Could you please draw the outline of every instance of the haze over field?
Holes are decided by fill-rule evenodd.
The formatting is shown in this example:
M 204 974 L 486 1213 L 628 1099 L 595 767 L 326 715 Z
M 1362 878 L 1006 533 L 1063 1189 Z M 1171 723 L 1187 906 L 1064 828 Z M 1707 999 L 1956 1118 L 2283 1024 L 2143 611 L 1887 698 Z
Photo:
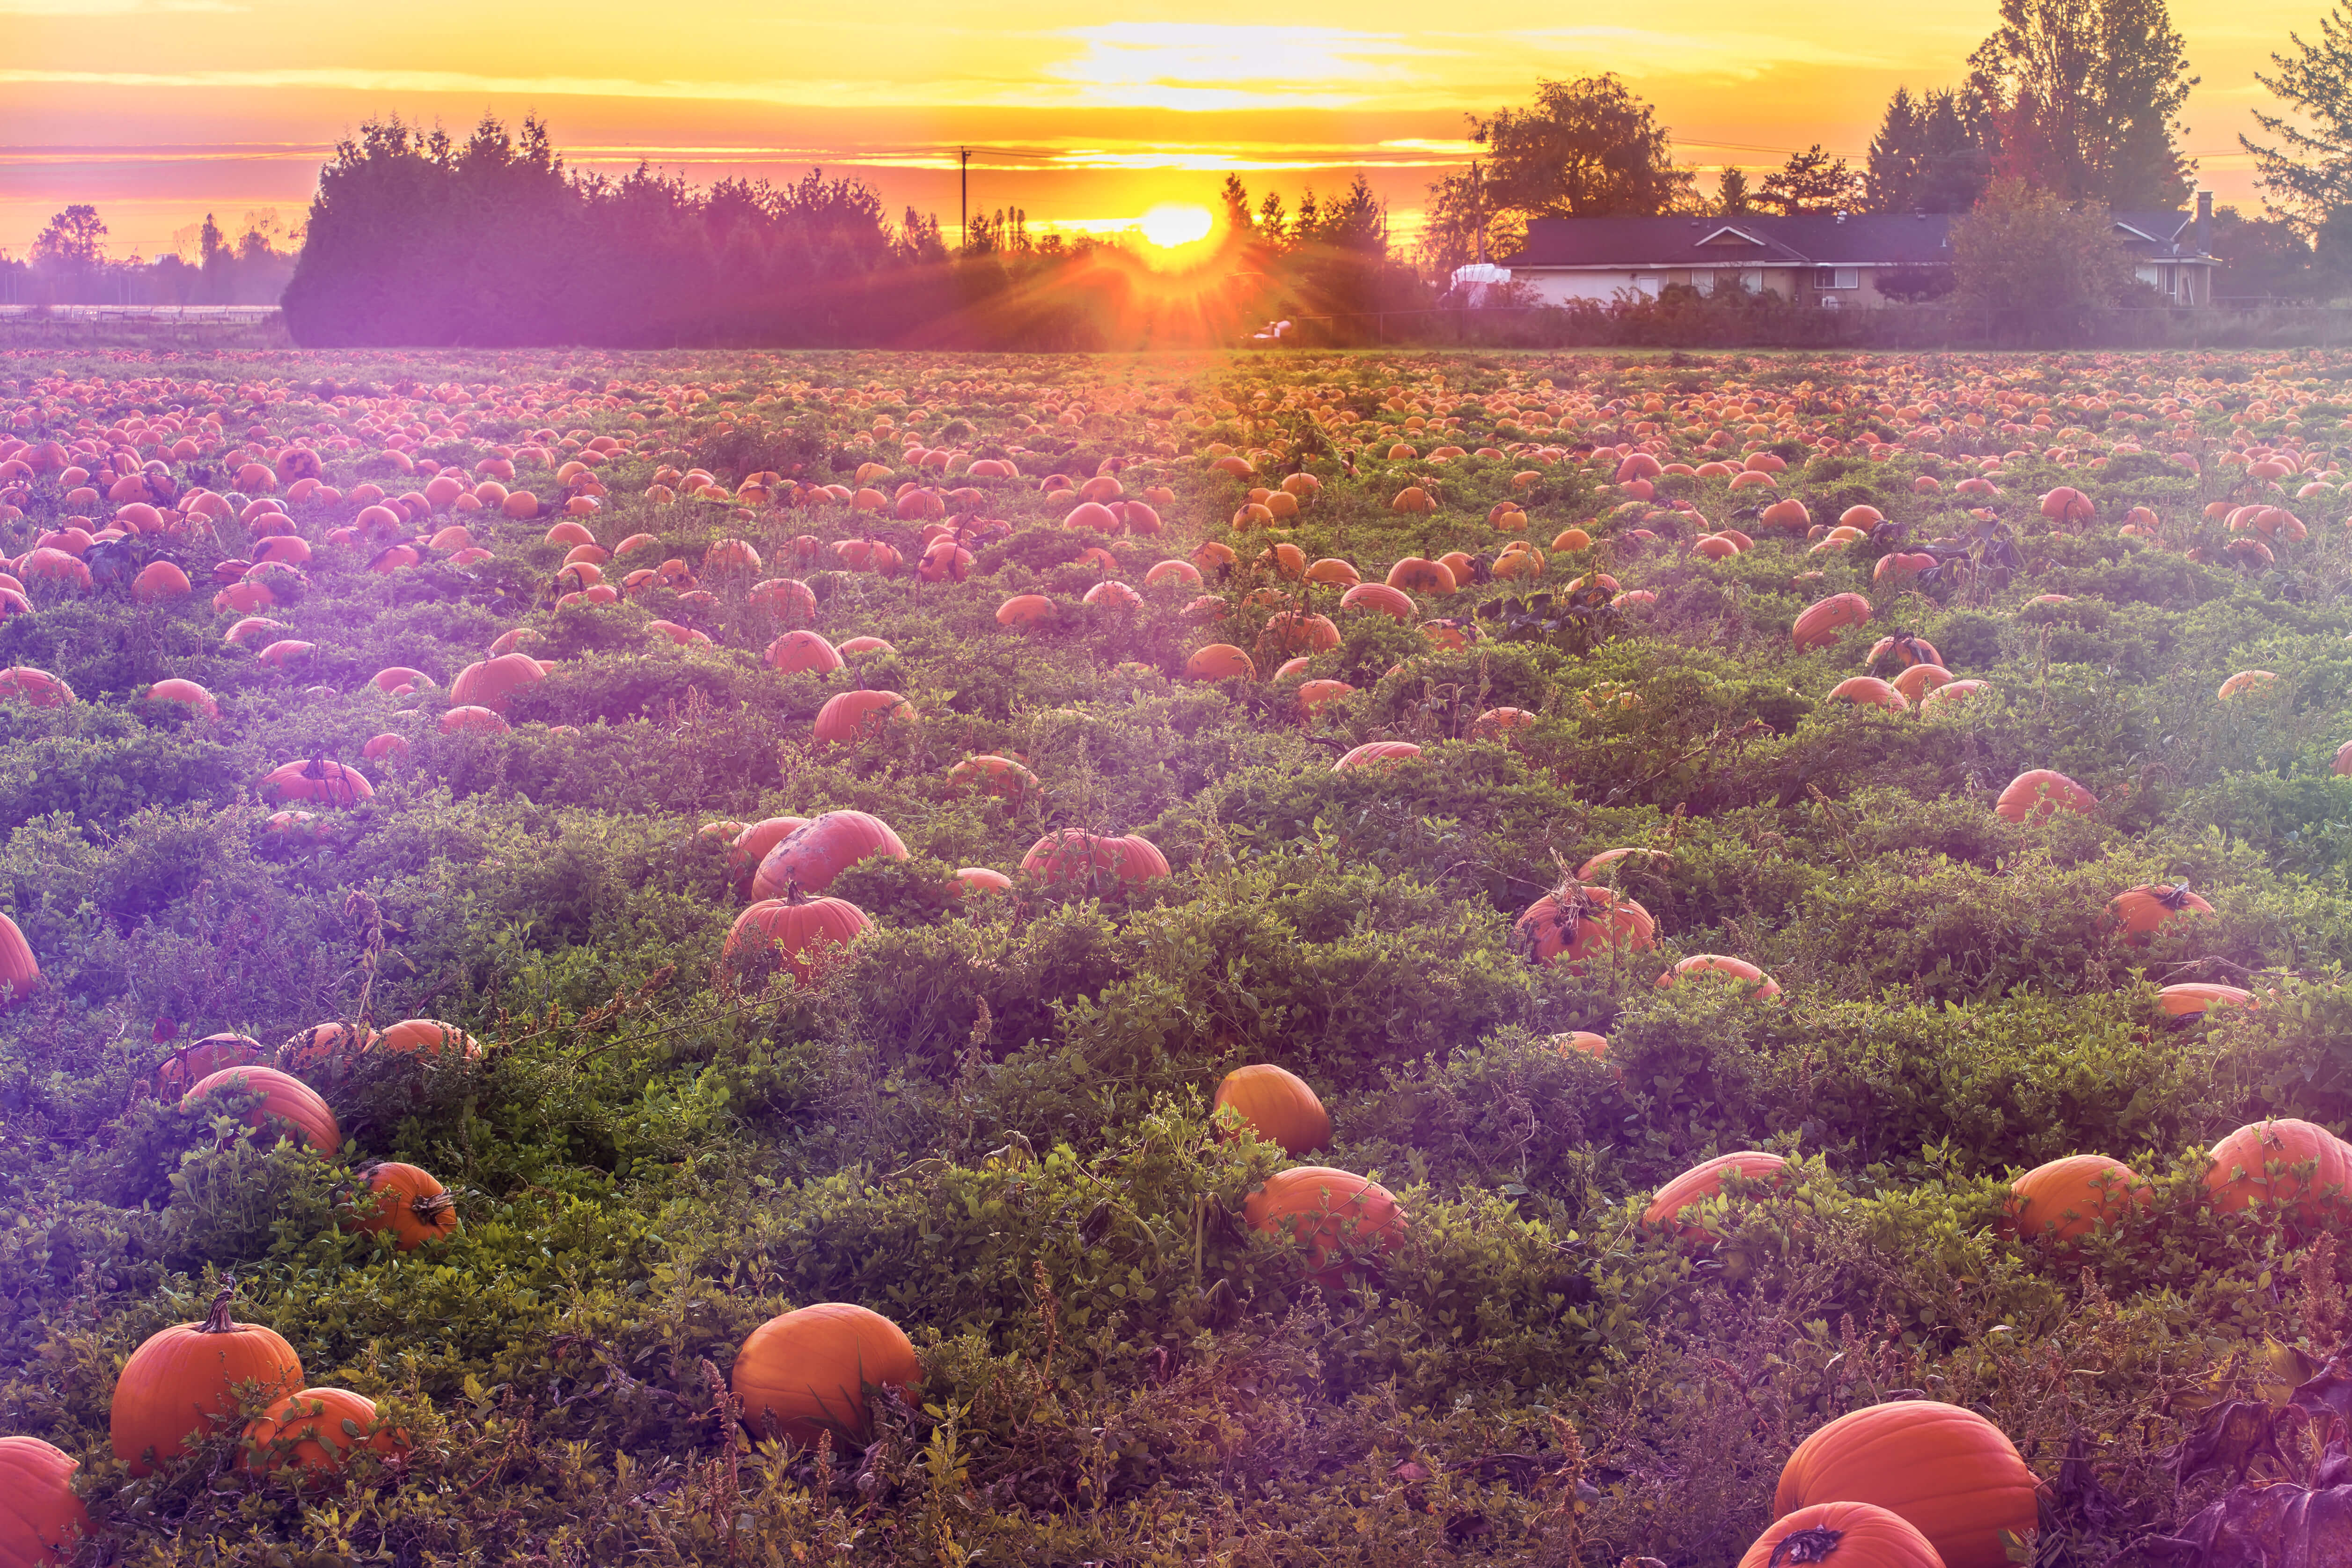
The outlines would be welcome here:
M 1766 169 L 1813 142 L 1859 161 L 1894 86 L 1953 86 L 1996 17 L 1990 4 L 1895 9 L 1832 0 L 1760 19 L 1751 8 L 1688 0 L 1604 24 L 1507 11 L 1449 28 L 1427 7 L 1375 0 L 1338 28 L 1322 7 L 1231 5 L 1102 12 L 1052 0 L 1007 16 L 936 4 L 821 16 L 727 0 L 688 0 L 658 16 L 614 5 L 323 6 L 288 0 L 0 0 L 9 38 L 7 131 L 0 153 L 0 247 L 18 255 L 64 204 L 94 202 L 107 217 L 113 255 L 169 252 L 210 210 L 226 224 L 269 208 L 298 223 L 331 144 L 368 117 L 394 114 L 464 132 L 486 109 L 513 121 L 536 109 L 578 165 L 622 172 L 645 158 L 700 183 L 731 174 L 793 178 L 814 162 L 873 183 L 894 209 L 910 204 L 957 221 L 956 145 L 972 145 L 972 210 L 1022 205 L 1035 226 L 1122 232 L 1163 202 L 1213 204 L 1217 181 L 1235 169 L 1255 188 L 1333 190 L 1361 170 L 1410 237 L 1427 184 L 1467 157 L 1464 114 L 1524 100 L 1536 78 L 1616 70 L 1659 107 L 1684 163 Z M 2251 73 L 2319 15 L 2315 0 L 2187 0 L 2172 8 L 2201 83 L 2189 99 L 2181 144 L 2222 201 L 2259 205 L 2237 136 L 2266 97 Z

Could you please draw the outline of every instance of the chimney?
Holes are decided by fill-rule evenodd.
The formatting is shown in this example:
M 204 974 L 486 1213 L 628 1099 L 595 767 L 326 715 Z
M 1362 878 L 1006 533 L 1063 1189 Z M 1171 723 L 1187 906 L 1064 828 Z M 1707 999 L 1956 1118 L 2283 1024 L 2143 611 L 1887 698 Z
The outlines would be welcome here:
M 2197 191 L 2196 248 L 2200 254 L 2210 254 L 2210 232 L 2213 206 L 2213 197 L 2210 190 Z

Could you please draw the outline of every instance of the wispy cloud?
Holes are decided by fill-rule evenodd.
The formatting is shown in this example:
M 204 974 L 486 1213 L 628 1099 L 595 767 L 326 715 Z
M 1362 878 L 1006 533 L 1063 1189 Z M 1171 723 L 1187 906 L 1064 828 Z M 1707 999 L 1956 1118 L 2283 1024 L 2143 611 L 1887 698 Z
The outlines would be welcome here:
M 1359 102 L 1374 90 L 1410 79 L 1408 61 L 1419 53 L 1400 35 L 1314 26 L 1142 22 L 1124 22 L 1074 28 L 1054 36 L 1079 44 L 1077 55 L 1041 65 L 1041 74 L 1070 85 L 1081 105 L 1207 110 L 1266 108 L 1268 89 L 1277 89 L 1283 107 L 1337 107 Z
M 226 14 L 246 12 L 249 7 L 219 0 L 0 0 L 0 16 L 67 17 L 110 17 L 139 14 L 195 13 L 204 14 Z

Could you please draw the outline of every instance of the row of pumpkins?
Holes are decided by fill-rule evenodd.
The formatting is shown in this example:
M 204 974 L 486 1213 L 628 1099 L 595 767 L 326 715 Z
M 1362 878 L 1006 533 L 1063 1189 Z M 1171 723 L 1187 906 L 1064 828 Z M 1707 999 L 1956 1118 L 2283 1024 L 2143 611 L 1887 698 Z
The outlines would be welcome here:
M 2036 1480 L 2004 1434 L 1971 1409 L 1909 1399 L 1856 1410 L 1824 1426 L 1800 1444 L 1784 1467 L 1774 1499 L 1775 1521 L 1743 1560 L 1743 1568 L 1777 1564 L 1791 1549 L 1863 1568 L 2004 1568 L 2003 1531 L 2025 1536 L 2037 1525 Z M 153 1334 L 125 1363 L 112 1401 L 110 1444 L 133 1477 L 151 1473 L 235 1421 L 240 1384 L 284 1393 L 244 1429 L 238 1469 L 297 1468 L 306 1484 L 329 1481 L 362 1450 L 393 1458 L 410 1444 L 362 1394 L 305 1384 L 299 1355 L 273 1330 L 231 1318 L 233 1279 L 225 1280 L 205 1318 Z M 759 1326 L 738 1350 L 730 1386 L 753 1432 L 803 1446 L 862 1440 L 870 1431 L 869 1390 L 913 1391 L 924 1375 L 915 1347 L 895 1322 L 853 1303 L 820 1303 L 782 1314 Z M 1329 1287 L 1404 1236 L 1405 1212 L 1379 1183 L 1328 1166 L 1297 1166 L 1275 1173 L 1244 1202 L 1246 1223 L 1300 1249 L 1310 1277 Z M 2315 1225 L 2352 1184 L 2352 1147 L 2309 1122 L 2276 1120 L 2240 1129 L 2216 1145 L 2207 1191 L 2225 1212 L 2268 1205 Z M 0 1563 L 64 1563 L 93 1526 L 69 1479 L 77 1462 L 38 1438 L 0 1438 Z M 2063 1244 L 2112 1223 L 2152 1195 L 2127 1166 L 2101 1155 L 2053 1161 L 2015 1180 L 2010 1226 L 2018 1235 Z M 1329 1142 L 1332 1122 L 1310 1086 L 1284 1068 L 1261 1063 L 1229 1073 L 1215 1095 L 1221 1128 L 1247 1131 L 1298 1157 Z M 1698 1245 L 1717 1238 L 1687 1211 L 1723 1194 L 1727 1176 L 1774 1183 L 1792 1170 L 1783 1156 L 1748 1150 L 1711 1159 L 1659 1188 L 1642 1223 Z M 200 1080 L 189 1097 L 265 1089 L 252 1122 L 259 1131 L 282 1120 L 315 1143 L 317 1130 L 271 1107 L 271 1069 L 233 1067 Z M 452 1203 L 435 1183 L 425 1233 L 398 1236 L 404 1248 L 455 1229 Z M 405 1198 L 410 1188 L 378 1181 L 373 1166 L 370 1188 Z M 1597 1037 L 1568 1037 L 1559 1048 L 1586 1050 Z

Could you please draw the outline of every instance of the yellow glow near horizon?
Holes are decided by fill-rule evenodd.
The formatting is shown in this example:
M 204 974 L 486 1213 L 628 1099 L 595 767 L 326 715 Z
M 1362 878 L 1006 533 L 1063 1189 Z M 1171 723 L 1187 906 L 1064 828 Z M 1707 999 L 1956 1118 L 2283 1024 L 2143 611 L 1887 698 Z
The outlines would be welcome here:
M 1164 248 L 1171 248 L 1206 238 L 1213 226 L 1214 216 L 1206 207 L 1187 204 L 1162 203 L 1148 210 L 1138 222 L 1138 227 L 1150 245 Z

